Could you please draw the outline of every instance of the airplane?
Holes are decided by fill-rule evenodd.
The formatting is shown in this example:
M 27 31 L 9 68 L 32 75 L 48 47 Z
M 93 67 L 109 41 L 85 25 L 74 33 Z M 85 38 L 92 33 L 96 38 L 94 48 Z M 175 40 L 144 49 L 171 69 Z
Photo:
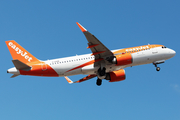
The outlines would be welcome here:
M 156 65 L 166 62 L 164 61 L 175 56 L 176 52 L 173 50 L 162 45 L 155 44 L 151 45 L 149 44 L 140 46 L 121 49 L 114 50 L 110 50 L 92 34 L 83 27 L 80 23 L 76 22 L 81 31 L 83 32 L 88 42 L 88 48 L 91 50 L 92 54 L 77 55 L 75 56 L 62 58 L 43 61 L 38 59 L 31 54 L 16 42 L 13 40 L 5 41 L 13 59 L 12 61 L 15 67 L 8 69 L 7 72 L 8 73 L 14 74 L 10 77 L 13 78 L 19 75 L 41 76 L 48 77 L 64 77 L 70 83 L 80 83 L 84 81 L 97 77 L 96 83 L 99 87 L 102 83 L 102 79 L 108 80 L 110 82 L 116 82 L 120 81 L 125 80 L 126 76 L 124 68 L 129 67 L 140 65 L 153 63 L 153 64 L 158 72 L 161 68 Z M 74 82 L 66 76 L 78 75 L 79 74 L 88 75 L 80 80 Z

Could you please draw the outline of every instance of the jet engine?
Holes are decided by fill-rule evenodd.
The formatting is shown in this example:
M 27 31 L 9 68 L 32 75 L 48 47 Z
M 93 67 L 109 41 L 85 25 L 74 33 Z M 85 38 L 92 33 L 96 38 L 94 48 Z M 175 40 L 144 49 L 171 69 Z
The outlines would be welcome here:
M 106 78 L 104 79 L 109 80 L 111 80 L 108 82 L 115 82 L 125 80 L 125 70 L 123 69 L 119 69 L 121 70 L 111 72 L 106 74 Z
M 118 55 L 114 56 L 111 56 L 105 59 L 111 63 L 118 65 L 118 66 L 130 64 L 132 63 L 132 57 L 130 53 L 126 53 Z

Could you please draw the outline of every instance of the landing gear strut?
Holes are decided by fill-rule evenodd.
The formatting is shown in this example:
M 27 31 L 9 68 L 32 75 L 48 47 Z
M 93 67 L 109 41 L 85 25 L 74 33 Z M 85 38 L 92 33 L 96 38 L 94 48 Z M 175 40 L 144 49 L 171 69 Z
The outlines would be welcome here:
M 106 75 L 106 68 L 105 67 L 101 68 L 101 66 L 98 70 L 98 78 L 96 83 L 99 87 L 102 83 L 102 79 L 105 79 Z
M 155 65 L 156 69 L 156 71 L 160 71 L 160 67 L 157 67 L 157 64 L 152 63 Z
M 157 67 L 157 64 L 160 64 L 165 62 L 165 60 L 159 60 L 161 61 L 157 61 L 153 62 L 153 66 L 154 64 L 156 68 L 156 71 L 160 71 L 160 67 Z
M 99 87 L 102 83 L 102 80 L 98 78 L 96 83 Z
M 105 76 L 106 72 L 106 68 L 104 66 L 101 70 L 101 68 L 98 69 L 99 76 Z

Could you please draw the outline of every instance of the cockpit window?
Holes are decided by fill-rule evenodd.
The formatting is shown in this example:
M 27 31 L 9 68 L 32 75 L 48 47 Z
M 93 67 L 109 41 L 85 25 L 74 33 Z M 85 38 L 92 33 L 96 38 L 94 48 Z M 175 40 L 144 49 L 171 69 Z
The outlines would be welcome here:
M 164 46 L 162 46 L 162 48 L 167 48 Z

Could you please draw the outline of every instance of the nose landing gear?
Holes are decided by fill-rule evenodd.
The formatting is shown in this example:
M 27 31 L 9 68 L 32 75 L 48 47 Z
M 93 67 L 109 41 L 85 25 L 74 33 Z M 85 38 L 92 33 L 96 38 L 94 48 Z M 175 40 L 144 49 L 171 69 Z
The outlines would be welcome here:
M 158 68 L 156 63 L 152 63 L 155 65 L 156 69 L 156 71 L 160 71 L 160 67 L 159 66 Z
M 160 67 L 157 67 L 157 64 L 160 64 L 165 62 L 165 60 L 163 60 L 159 61 L 153 62 L 153 66 L 154 64 L 156 68 L 156 71 L 160 71 Z
M 156 67 L 156 71 L 160 71 L 160 67 Z

